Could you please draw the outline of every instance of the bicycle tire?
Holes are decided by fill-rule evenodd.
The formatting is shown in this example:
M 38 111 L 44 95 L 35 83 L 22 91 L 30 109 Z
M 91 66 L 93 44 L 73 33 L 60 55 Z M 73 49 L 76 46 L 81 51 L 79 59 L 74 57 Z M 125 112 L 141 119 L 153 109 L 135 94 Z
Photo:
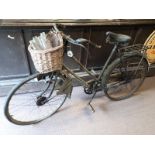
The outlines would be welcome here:
M 109 66 L 105 72 L 105 73 L 102 79 L 102 85 L 104 89 L 105 95 L 112 100 L 118 101 L 121 100 L 126 99 L 130 97 L 139 89 L 143 82 L 146 76 L 148 69 L 148 65 L 146 61 L 143 57 L 138 55 L 133 55 L 135 56 L 125 56 L 127 57 L 118 58 L 112 62 Z M 130 83 L 130 79 L 132 81 L 134 79 L 135 81 L 138 80 L 138 76 L 133 78 L 132 80 L 128 77 L 132 75 L 131 73 L 135 66 L 133 68 L 131 67 L 130 68 L 128 72 L 128 76 L 126 72 L 128 71 L 124 71 L 124 73 L 120 71 L 120 67 L 121 65 L 123 70 L 123 63 L 127 63 L 128 62 L 132 66 L 135 62 L 135 64 L 139 62 L 140 65 L 139 66 L 140 67 L 139 70 L 141 70 L 141 78 L 139 82 L 135 85 L 133 87 L 126 95 L 125 92 L 126 91 L 128 90 L 126 89 L 121 92 L 121 88 L 116 87 L 119 86 L 123 85 L 124 82 L 124 84 L 128 84 Z M 137 66 L 137 70 L 135 67 L 135 74 L 139 73 L 138 72 L 138 68 Z M 117 85 L 116 80 L 120 80 L 118 82 L 122 83 L 122 84 L 118 85 L 120 84 Z M 113 82 L 113 88 L 109 85 Z M 124 78 L 129 79 L 125 82 Z M 119 90 L 122 95 L 119 96 Z M 116 74 L 116 71 L 118 71 L 118 73 Z M 117 74 L 118 77 L 115 77 Z M 124 70 L 126 70 L 125 67 Z M 127 67 L 129 68 L 128 65 Z M 120 75 L 121 72 L 121 77 Z M 128 88 L 127 85 L 126 87 Z M 122 94 L 124 93 L 124 95 Z
M 42 117 L 43 118 L 40 118 L 32 120 L 22 120 L 12 117 L 15 115 L 12 115 L 10 110 L 9 108 L 11 105 L 13 99 L 14 102 L 13 97 L 15 96 L 19 96 L 21 95 L 19 92 L 19 95 L 18 94 L 17 92 L 21 89 L 20 88 L 25 85 L 30 83 L 30 81 L 35 79 L 39 77 L 42 74 L 36 74 L 34 75 L 33 75 L 25 79 L 20 83 L 12 89 L 8 96 L 6 100 L 5 111 L 5 115 L 8 120 L 13 123 L 19 125 L 26 125 L 35 124 L 40 122 L 48 118 L 57 112 L 61 107 L 64 103 L 68 95 L 66 94 L 64 94 L 64 97 L 61 103 L 59 103 L 59 105 L 51 112 L 47 115 Z M 52 90 L 47 90 L 53 94 L 56 88 L 56 84 L 58 80 L 56 78 L 54 85 L 54 86 L 52 89 L 51 87 L 49 88 L 54 90 L 50 91 Z M 22 96 L 23 95 L 28 95 L 24 97 L 26 97 L 30 96 L 29 92 L 28 92 L 24 94 L 22 92 Z M 33 86 L 38 87 L 40 80 Z M 32 112 L 28 115 L 31 115 L 34 113 Z M 19 103 L 20 100 L 15 101 Z M 26 111 L 26 107 L 28 109 L 26 106 L 24 107 Z M 37 100 L 39 99 L 36 96 Z M 20 109 L 23 111 L 24 109 Z M 29 98 L 25 99 L 28 100 L 28 99 Z M 34 92 L 37 93 L 39 92 Z M 40 105 L 39 108 L 41 107 Z M 27 115 L 29 114 L 25 114 L 26 115 Z M 42 78 L 41 80 L 43 80 Z M 20 90 L 22 91 L 22 89 Z M 25 111 L 23 112 L 25 113 Z M 28 85 L 27 86 L 28 88 Z M 39 93 L 40 95 L 40 92 Z

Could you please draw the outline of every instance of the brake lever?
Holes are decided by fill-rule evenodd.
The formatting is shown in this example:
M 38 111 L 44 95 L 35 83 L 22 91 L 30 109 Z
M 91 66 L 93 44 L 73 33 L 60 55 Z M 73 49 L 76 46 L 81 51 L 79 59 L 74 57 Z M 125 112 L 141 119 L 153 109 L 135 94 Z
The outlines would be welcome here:
M 97 44 L 93 42 L 83 38 L 80 38 L 75 40 L 77 43 L 82 43 L 87 42 L 92 45 L 96 47 L 97 48 L 101 48 L 102 46 L 101 45 L 97 45 Z
M 87 55 L 90 55 L 88 50 L 84 45 L 77 42 L 76 41 L 76 40 L 71 39 L 66 41 L 68 41 L 68 42 L 74 45 L 81 47 L 86 51 Z
M 102 48 L 102 46 L 101 45 L 97 45 L 94 47 L 98 48 Z

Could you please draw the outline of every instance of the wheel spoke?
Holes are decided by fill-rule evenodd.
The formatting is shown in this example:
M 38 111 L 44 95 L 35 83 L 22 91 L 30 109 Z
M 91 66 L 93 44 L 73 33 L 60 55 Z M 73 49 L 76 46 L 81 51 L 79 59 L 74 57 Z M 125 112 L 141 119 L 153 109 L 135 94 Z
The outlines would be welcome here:
M 29 124 L 36 122 L 38 122 L 47 118 L 57 111 L 62 105 L 64 103 L 67 96 L 66 94 L 61 95 L 57 95 L 56 93 L 57 91 L 55 86 L 57 82 L 55 76 L 53 80 L 51 77 L 47 83 L 45 79 L 41 79 L 38 81 L 34 80 L 36 79 L 35 75 L 33 78 L 33 75 L 31 79 L 31 77 L 23 82 L 17 87 L 15 87 L 12 94 L 11 95 L 10 93 L 11 97 L 7 102 L 5 109 L 5 113 L 8 119 L 12 122 L 16 124 L 20 124 L 24 125 Z M 59 79 L 61 78 L 60 76 Z
M 147 66 L 144 60 L 139 57 L 128 57 L 121 61 L 117 62 L 115 61 L 110 67 L 108 75 L 106 79 L 106 88 L 105 92 L 107 96 L 111 99 L 118 100 L 127 98 L 130 96 L 139 88 L 143 81 L 145 77 L 147 69 Z

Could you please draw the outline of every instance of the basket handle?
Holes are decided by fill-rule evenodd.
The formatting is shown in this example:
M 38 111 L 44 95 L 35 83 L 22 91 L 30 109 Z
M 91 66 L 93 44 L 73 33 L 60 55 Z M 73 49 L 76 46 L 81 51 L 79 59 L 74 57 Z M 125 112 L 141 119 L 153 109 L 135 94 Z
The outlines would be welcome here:
M 60 32 L 56 24 L 54 22 L 52 25 L 55 31 L 58 33 Z

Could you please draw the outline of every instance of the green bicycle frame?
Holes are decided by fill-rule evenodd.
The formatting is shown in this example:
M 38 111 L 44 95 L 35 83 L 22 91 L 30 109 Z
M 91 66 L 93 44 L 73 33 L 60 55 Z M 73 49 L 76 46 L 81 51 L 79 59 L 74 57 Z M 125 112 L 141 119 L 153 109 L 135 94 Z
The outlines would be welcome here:
M 84 66 L 82 64 L 77 58 L 73 56 L 72 58 L 75 62 L 79 64 L 82 69 L 89 75 L 93 78 L 92 79 L 96 81 L 96 82 L 100 81 L 100 80 L 104 73 L 109 63 L 113 56 L 116 51 L 117 47 L 117 45 L 115 45 L 114 48 L 113 48 L 111 53 L 110 54 L 110 55 L 107 60 L 103 68 L 102 69 L 100 74 L 98 78 L 95 76 Z M 86 81 L 84 80 L 75 73 L 70 69 L 64 65 L 63 64 L 64 69 L 68 71 L 67 72 L 77 79 L 83 86 L 88 86 L 88 81 Z

